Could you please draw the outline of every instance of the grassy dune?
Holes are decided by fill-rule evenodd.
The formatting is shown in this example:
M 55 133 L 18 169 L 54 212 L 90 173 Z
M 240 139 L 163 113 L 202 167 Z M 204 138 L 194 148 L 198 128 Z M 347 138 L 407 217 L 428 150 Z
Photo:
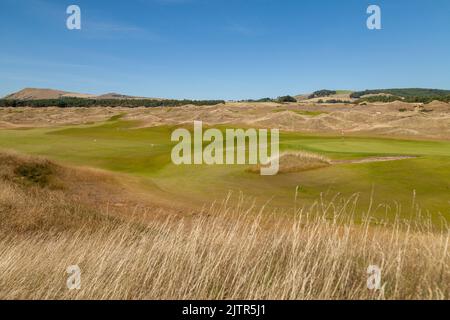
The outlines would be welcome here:
M 416 218 L 405 222 L 397 215 L 393 222 L 382 226 L 375 224 L 371 216 L 372 209 L 360 205 L 356 194 L 345 201 L 328 201 L 320 199 L 307 210 L 299 206 L 291 212 L 277 212 L 255 206 L 241 197 L 238 202 L 223 201 L 194 214 L 174 215 L 146 220 L 141 219 L 149 213 L 145 206 L 137 206 L 131 215 L 114 216 L 106 207 L 100 207 L 87 200 L 100 195 L 105 187 L 103 182 L 114 178 L 106 175 L 66 168 L 46 160 L 0 153 L 0 299 L 450 299 L 450 255 L 449 250 L 450 230 L 442 219 L 440 225 L 434 224 L 417 210 L 408 212 Z M 77 264 L 81 269 L 81 290 L 69 291 L 66 286 L 66 267 Z M 367 289 L 368 265 L 378 265 L 381 269 L 382 290 L 373 291 Z M 73 181 L 81 181 L 90 186 L 90 196 L 74 196 Z M 364 211 L 363 223 L 354 223 L 353 216 L 359 209 Z

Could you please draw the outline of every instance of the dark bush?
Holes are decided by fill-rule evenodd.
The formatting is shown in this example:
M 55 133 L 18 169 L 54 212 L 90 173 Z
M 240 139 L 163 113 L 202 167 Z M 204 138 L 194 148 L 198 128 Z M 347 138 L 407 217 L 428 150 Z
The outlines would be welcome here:
M 308 98 L 310 99 L 324 97 L 328 97 L 328 96 L 337 94 L 337 91 L 329 90 L 318 90 L 320 91 L 316 91 L 309 96 Z
M 277 101 L 282 103 L 291 102 L 297 102 L 297 101 L 294 97 L 287 95 L 289 96 L 284 96 L 278 97 Z
M 24 179 L 29 183 L 36 184 L 42 187 L 47 185 L 49 181 L 49 178 L 52 173 L 52 169 L 48 164 L 42 163 L 32 163 L 28 164 L 23 164 L 19 166 L 15 169 L 15 174 L 19 176 L 20 178 Z

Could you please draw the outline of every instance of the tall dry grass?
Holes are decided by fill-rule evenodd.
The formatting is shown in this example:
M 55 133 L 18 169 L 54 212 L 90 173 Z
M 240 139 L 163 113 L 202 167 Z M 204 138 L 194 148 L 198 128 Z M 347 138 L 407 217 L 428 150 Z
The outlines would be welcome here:
M 266 212 L 264 208 L 256 208 L 242 199 L 237 205 L 230 205 L 228 201 L 214 205 L 195 215 L 175 216 L 145 222 L 139 218 L 149 212 L 136 210 L 133 216 L 123 219 L 111 218 L 107 212 L 94 212 L 81 204 L 71 203 L 62 190 L 52 190 L 45 187 L 32 187 L 33 193 L 31 198 L 28 193 L 31 187 L 5 180 L 0 183 L 0 212 L 2 220 L 0 227 L 0 298 L 5 299 L 450 299 L 450 280 L 449 227 L 443 222 L 440 226 L 423 217 L 409 222 L 398 219 L 387 225 L 377 225 L 370 217 L 370 210 L 358 207 L 357 196 L 344 202 L 322 200 L 310 208 L 298 208 L 293 212 Z M 382 270 L 382 289 L 377 291 L 367 289 L 368 265 L 378 265 Z M 68 291 L 66 267 L 77 264 L 82 270 L 80 290 Z M 359 210 L 367 210 L 362 223 L 355 223 L 352 217 Z M 27 228 L 20 227 L 19 221 L 26 221 Z

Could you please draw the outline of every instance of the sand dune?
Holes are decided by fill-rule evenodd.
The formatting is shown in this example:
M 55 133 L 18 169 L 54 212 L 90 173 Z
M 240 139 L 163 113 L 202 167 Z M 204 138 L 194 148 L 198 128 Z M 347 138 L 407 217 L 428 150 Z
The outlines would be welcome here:
M 73 124 L 82 124 L 108 120 L 115 115 L 124 114 L 124 119 L 138 121 L 137 127 L 152 127 L 166 124 L 170 125 L 191 124 L 195 120 L 201 120 L 206 125 L 228 124 L 261 128 L 277 128 L 281 130 L 290 131 L 337 134 L 372 134 L 388 136 L 406 136 L 442 139 L 450 139 L 450 104 L 437 102 L 423 106 L 419 104 L 409 104 L 402 102 L 369 104 L 364 106 L 346 105 L 333 105 L 329 106 L 293 103 L 294 104 L 254 103 L 229 103 L 219 106 L 193 106 L 150 108 L 100 108 L 69 108 L 65 109 L 55 108 L 5 108 L 0 110 L 0 127 L 5 128 L 12 127 L 51 126 Z

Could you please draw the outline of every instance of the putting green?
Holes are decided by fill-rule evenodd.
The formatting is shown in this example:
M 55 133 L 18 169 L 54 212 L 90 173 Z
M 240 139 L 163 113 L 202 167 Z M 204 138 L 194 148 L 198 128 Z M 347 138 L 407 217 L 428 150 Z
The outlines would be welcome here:
M 414 191 L 417 196 L 415 202 L 439 220 L 440 213 L 450 221 L 450 141 L 422 141 L 360 137 L 338 137 L 314 136 L 295 133 L 282 133 L 281 138 L 281 150 L 307 150 L 322 154 L 334 159 L 350 159 L 377 156 L 410 155 L 418 158 L 396 161 L 336 165 L 316 170 L 265 177 L 246 171 L 247 166 L 174 166 L 169 155 L 174 144 L 169 140 L 174 127 L 165 126 L 139 129 L 137 122 L 125 121 L 118 117 L 107 122 L 85 126 L 12 130 L 0 130 L 0 148 L 11 149 L 31 154 L 42 155 L 70 164 L 91 166 L 141 177 L 164 192 L 171 201 L 184 200 L 197 205 L 223 199 L 229 191 L 236 193 L 240 191 L 260 204 L 269 201 L 269 206 L 288 208 L 293 208 L 296 187 L 300 186 L 297 206 L 310 205 L 323 194 L 328 200 L 339 193 L 344 199 L 356 193 L 360 194 L 361 211 L 368 206 L 372 195 L 375 203 L 383 203 L 391 207 L 401 207 L 403 216 L 410 217 Z M 383 218 L 386 214 L 385 208 L 375 208 L 374 214 Z

